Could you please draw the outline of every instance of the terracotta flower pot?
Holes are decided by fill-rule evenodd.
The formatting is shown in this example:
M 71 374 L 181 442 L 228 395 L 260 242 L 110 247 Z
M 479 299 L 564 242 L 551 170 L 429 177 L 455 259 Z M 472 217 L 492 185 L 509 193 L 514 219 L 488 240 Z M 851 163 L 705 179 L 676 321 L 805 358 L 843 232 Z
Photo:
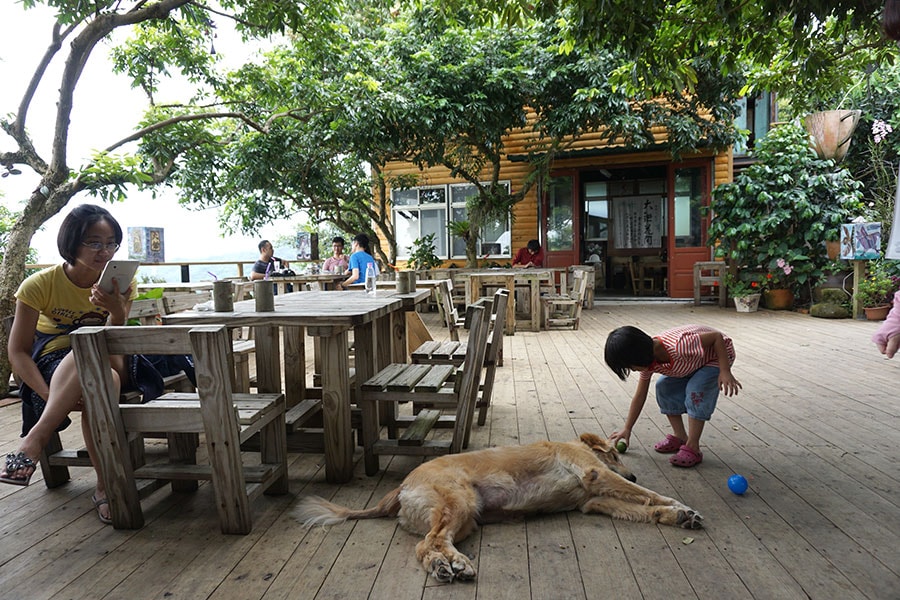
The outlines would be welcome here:
M 882 320 L 886 319 L 892 305 L 881 305 L 883 306 L 869 307 L 863 307 L 867 320 Z
M 794 293 L 788 289 L 773 289 L 764 292 L 764 300 L 766 308 L 772 310 L 789 310 L 793 308 L 794 298 Z

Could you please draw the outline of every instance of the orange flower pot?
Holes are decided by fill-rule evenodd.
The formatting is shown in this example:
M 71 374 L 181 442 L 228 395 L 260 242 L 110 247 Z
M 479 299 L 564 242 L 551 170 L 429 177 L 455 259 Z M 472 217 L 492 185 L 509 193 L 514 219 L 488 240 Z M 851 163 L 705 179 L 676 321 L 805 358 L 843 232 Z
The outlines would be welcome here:
M 794 300 L 794 293 L 788 289 L 775 289 L 765 291 L 763 296 L 765 305 L 766 308 L 772 310 L 789 310 L 793 308 Z

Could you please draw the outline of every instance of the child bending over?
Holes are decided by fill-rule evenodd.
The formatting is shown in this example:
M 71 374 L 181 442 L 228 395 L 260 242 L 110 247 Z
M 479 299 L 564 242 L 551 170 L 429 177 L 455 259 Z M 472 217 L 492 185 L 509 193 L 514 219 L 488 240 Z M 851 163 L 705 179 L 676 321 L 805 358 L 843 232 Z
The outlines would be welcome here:
M 651 337 L 636 327 L 624 325 L 609 334 L 605 348 L 605 362 L 623 382 L 631 371 L 638 371 L 640 376 L 624 427 L 610 436 L 612 442 L 622 439 L 629 443 L 632 429 L 646 401 L 652 374 L 658 372 L 661 376 L 656 383 L 656 398 L 662 414 L 667 416 L 673 431 L 653 447 L 659 453 L 675 453 L 670 459 L 671 464 L 681 467 L 692 467 L 703 461 L 699 443 L 705 422 L 711 418 L 720 390 L 728 396 L 736 395 L 742 386 L 731 373 L 731 366 L 735 358 L 732 340 L 717 330 L 703 325 L 684 325 Z M 685 412 L 688 416 L 688 428 L 686 432 L 682 417 Z

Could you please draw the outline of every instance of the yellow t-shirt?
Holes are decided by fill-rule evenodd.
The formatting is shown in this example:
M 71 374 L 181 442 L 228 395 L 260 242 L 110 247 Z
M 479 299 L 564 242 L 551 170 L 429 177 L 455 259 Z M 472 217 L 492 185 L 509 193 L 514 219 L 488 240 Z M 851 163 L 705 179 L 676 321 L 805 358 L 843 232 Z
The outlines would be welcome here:
M 106 324 L 109 313 L 103 308 L 93 305 L 90 301 L 90 288 L 79 288 L 66 276 L 62 263 L 33 274 L 24 280 L 15 294 L 16 299 L 39 312 L 37 332 L 53 335 L 64 334 L 48 342 L 41 355 L 56 350 L 69 347 L 68 333 L 82 326 L 102 326 Z M 136 279 L 131 282 L 131 299 L 137 297 L 137 284 Z

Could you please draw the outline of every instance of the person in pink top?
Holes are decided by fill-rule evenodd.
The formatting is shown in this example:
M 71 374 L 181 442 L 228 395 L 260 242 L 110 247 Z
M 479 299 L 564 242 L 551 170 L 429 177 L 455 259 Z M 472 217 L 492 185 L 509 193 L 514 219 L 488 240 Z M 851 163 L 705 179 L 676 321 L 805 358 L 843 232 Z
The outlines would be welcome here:
M 681 467 L 692 467 L 702 462 L 700 439 L 704 426 L 714 412 L 720 390 L 728 396 L 736 395 L 742 386 L 730 370 L 736 356 L 732 340 L 717 329 L 701 325 L 684 325 L 661 333 L 652 337 L 633 326 L 621 326 L 609 334 L 605 347 L 605 362 L 623 382 L 631 371 L 638 371 L 640 375 L 624 427 L 612 433 L 610 440 L 615 444 L 620 438 L 629 444 L 632 429 L 645 404 L 652 374 L 657 373 L 661 375 L 656 384 L 656 398 L 662 414 L 667 416 L 673 432 L 653 447 L 657 452 L 674 454 L 670 459 L 671 464 Z M 682 416 L 686 412 L 688 416 L 687 431 Z
M 872 340 L 878 347 L 880 352 L 887 358 L 893 358 L 900 347 L 900 302 L 895 294 L 893 306 L 888 316 L 873 336 Z

